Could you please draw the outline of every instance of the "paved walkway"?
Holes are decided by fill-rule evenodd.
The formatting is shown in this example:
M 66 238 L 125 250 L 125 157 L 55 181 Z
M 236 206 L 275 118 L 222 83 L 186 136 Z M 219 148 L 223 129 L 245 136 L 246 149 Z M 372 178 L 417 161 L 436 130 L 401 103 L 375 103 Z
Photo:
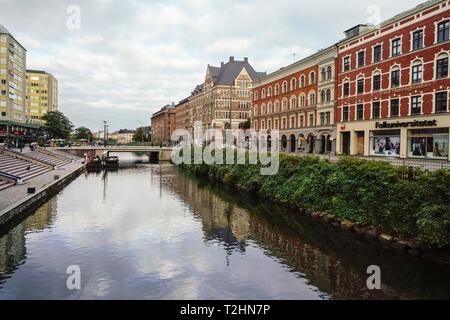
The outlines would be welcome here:
M 80 161 L 75 161 L 64 166 L 48 172 L 26 181 L 23 185 L 16 185 L 0 191 L 0 212 L 12 205 L 17 203 L 22 200 L 31 195 L 27 191 L 27 187 L 36 187 L 36 194 L 40 188 L 41 189 L 55 181 L 54 179 L 54 175 L 59 175 L 60 180 L 61 179 L 83 166 L 82 160 L 78 160 Z

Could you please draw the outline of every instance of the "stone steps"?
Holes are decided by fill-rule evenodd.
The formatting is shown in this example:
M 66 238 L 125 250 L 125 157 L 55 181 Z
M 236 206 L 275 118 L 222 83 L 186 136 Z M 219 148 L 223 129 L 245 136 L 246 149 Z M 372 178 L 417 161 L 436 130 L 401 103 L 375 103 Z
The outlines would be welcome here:
M 5 189 L 9 187 L 14 185 L 14 183 L 12 182 L 4 181 L 0 180 L 0 191 Z
M 39 161 L 40 160 L 50 163 L 56 167 L 60 167 L 65 165 L 71 163 L 71 160 L 67 159 L 63 159 L 55 156 L 51 156 L 51 155 L 36 151 L 30 151 L 23 154 L 28 157 Z
M 23 181 L 27 180 L 51 170 L 50 168 L 33 163 L 18 159 L 8 156 L 4 155 L 0 155 L 0 171 L 13 175 L 20 177 Z

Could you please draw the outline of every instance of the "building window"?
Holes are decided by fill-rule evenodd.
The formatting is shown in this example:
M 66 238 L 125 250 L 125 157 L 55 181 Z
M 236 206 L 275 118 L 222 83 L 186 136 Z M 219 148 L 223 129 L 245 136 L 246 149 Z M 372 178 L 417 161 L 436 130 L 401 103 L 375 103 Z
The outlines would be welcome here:
M 443 78 L 448 76 L 448 57 L 443 59 L 437 60 L 437 72 L 436 77 L 439 78 Z
M 402 39 L 398 38 L 392 41 L 392 57 L 397 56 L 401 54 L 401 40 Z
M 345 57 L 344 60 L 344 71 L 346 71 L 350 70 L 350 57 Z
M 358 106 L 357 104 L 357 120 L 362 120 L 364 117 L 364 108 L 363 104 L 359 104 Z
M 421 96 L 416 96 L 411 98 L 411 114 L 416 115 L 421 114 L 422 98 Z
M 326 94 L 326 101 L 329 102 L 331 101 L 331 90 L 329 89 L 327 89 Z
M 325 81 L 326 79 L 326 70 L 324 67 L 321 72 L 322 77 L 322 81 Z
M 364 66 L 365 62 L 365 53 L 366 52 L 362 51 L 358 53 L 358 67 L 360 67 Z
M 330 79 L 332 78 L 332 69 L 330 65 L 327 69 L 327 78 Z
M 283 93 L 287 92 L 287 83 L 285 80 L 282 85 L 282 91 Z
M 311 127 L 315 125 L 314 122 L 314 114 L 310 114 L 309 117 L 309 126 Z
M 276 84 L 275 89 L 275 95 L 279 95 L 279 84 Z
M 310 77 L 310 83 L 308 84 L 313 85 L 315 84 L 315 73 L 313 72 L 311 72 Z
M 331 122 L 331 113 L 330 112 L 326 112 L 326 124 L 330 124 Z
M 350 121 L 349 120 L 349 107 L 347 106 L 345 107 L 343 107 L 343 116 L 342 118 L 344 122 Z
M 357 93 L 360 94 L 364 93 L 364 79 L 359 79 L 357 82 Z
M 321 126 L 325 125 L 325 115 L 324 113 L 320 113 L 320 124 Z
M 380 102 L 373 102 L 372 107 L 372 118 L 377 119 L 375 118 L 380 118 Z
M 376 90 L 380 90 L 381 86 L 381 75 L 375 75 L 373 78 L 373 88 L 374 92 Z
M 449 38 L 449 22 L 448 20 L 438 24 L 438 42 L 442 42 L 448 40 Z
M 444 159 L 448 159 L 449 132 L 448 128 L 439 128 L 437 129 L 422 129 L 408 130 L 408 157 L 427 158 Z
M 293 109 L 297 107 L 297 101 L 296 97 L 291 97 L 291 99 L 290 104 L 291 102 L 290 108 Z
M 305 87 L 305 77 L 303 74 L 300 79 L 300 85 L 302 88 Z
M 390 114 L 391 117 L 395 117 L 399 116 L 399 99 L 394 99 L 389 103 L 391 103 Z
M 447 92 L 439 92 L 441 93 L 436 93 L 435 110 L 436 113 L 445 112 L 447 112 Z
M 349 96 L 350 92 L 350 86 L 349 82 L 345 82 L 347 83 L 344 83 L 343 90 L 343 95 L 345 96 Z
M 325 92 L 323 89 L 321 92 L 321 102 L 324 103 L 325 101 Z
M 291 120 L 290 123 L 290 128 L 295 128 L 295 117 L 291 117 L 290 120 Z
M 310 98 L 309 105 L 314 105 L 316 104 L 315 93 L 313 92 L 310 93 Z
M 422 80 L 422 63 L 415 65 L 412 68 L 412 83 L 420 83 Z
M 300 121 L 300 126 L 301 128 L 304 127 L 304 117 L 302 114 L 300 117 L 299 123 Z
M 300 97 L 300 105 L 301 107 L 305 107 L 305 97 L 306 96 L 302 95 Z
M 294 77 L 291 81 L 291 90 L 296 90 L 296 80 Z
M 422 48 L 423 46 L 423 30 L 420 30 L 413 33 L 413 50 L 417 50 Z
M 400 84 L 400 70 L 395 70 L 391 72 L 391 87 L 398 87 Z
M 373 50 L 374 50 L 373 57 L 374 55 L 374 63 L 381 61 L 382 57 L 382 46 L 380 45 L 376 45 L 378 46 L 375 46 Z

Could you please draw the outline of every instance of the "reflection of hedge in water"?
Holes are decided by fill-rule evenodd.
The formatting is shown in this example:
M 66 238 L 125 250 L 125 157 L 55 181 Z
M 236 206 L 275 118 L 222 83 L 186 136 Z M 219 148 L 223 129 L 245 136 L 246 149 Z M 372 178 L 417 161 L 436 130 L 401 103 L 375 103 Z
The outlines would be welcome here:
M 385 232 L 399 236 L 413 238 L 423 244 L 440 247 L 450 246 L 450 170 L 441 170 L 431 173 L 422 172 L 418 169 L 396 168 L 385 162 L 360 160 L 351 158 L 343 158 L 335 164 L 315 157 L 298 157 L 281 155 L 279 173 L 272 176 L 261 176 L 259 165 L 221 165 L 215 164 L 187 165 L 196 174 L 207 175 L 216 181 L 242 185 L 251 192 L 258 192 L 264 196 L 283 202 L 295 207 L 323 211 L 358 224 L 375 226 Z
M 206 196 L 211 193 L 226 202 L 242 208 L 250 213 L 249 237 L 268 250 L 267 254 L 281 260 L 294 271 L 306 274 L 310 284 L 317 287 L 338 299 L 359 297 L 372 299 L 397 298 L 413 298 L 422 299 L 450 297 L 450 271 L 446 266 L 432 263 L 406 255 L 400 255 L 396 252 L 383 249 L 369 241 L 355 237 L 353 233 L 344 232 L 307 215 L 299 215 L 298 212 L 259 197 L 249 197 L 248 193 L 237 192 L 232 186 L 224 188 L 223 184 L 213 184 L 204 177 L 191 175 L 190 171 L 182 171 L 195 182 L 186 184 L 186 179 L 182 179 L 188 187 L 178 193 L 190 203 L 192 197 L 197 198 L 200 193 Z M 365 289 L 366 267 L 373 264 L 380 265 L 382 272 L 382 291 L 369 291 Z M 427 288 L 434 288 L 431 293 Z

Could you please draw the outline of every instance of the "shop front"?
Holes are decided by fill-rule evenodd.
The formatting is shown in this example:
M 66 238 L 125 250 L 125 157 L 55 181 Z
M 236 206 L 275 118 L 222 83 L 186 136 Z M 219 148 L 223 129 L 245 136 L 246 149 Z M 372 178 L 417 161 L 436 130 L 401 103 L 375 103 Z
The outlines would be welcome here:
M 450 114 L 435 114 L 437 115 L 424 116 L 412 118 L 394 119 L 383 119 L 348 122 L 337 125 L 337 154 L 343 154 L 379 157 L 409 158 L 443 160 L 449 160 L 450 149 L 449 142 Z

